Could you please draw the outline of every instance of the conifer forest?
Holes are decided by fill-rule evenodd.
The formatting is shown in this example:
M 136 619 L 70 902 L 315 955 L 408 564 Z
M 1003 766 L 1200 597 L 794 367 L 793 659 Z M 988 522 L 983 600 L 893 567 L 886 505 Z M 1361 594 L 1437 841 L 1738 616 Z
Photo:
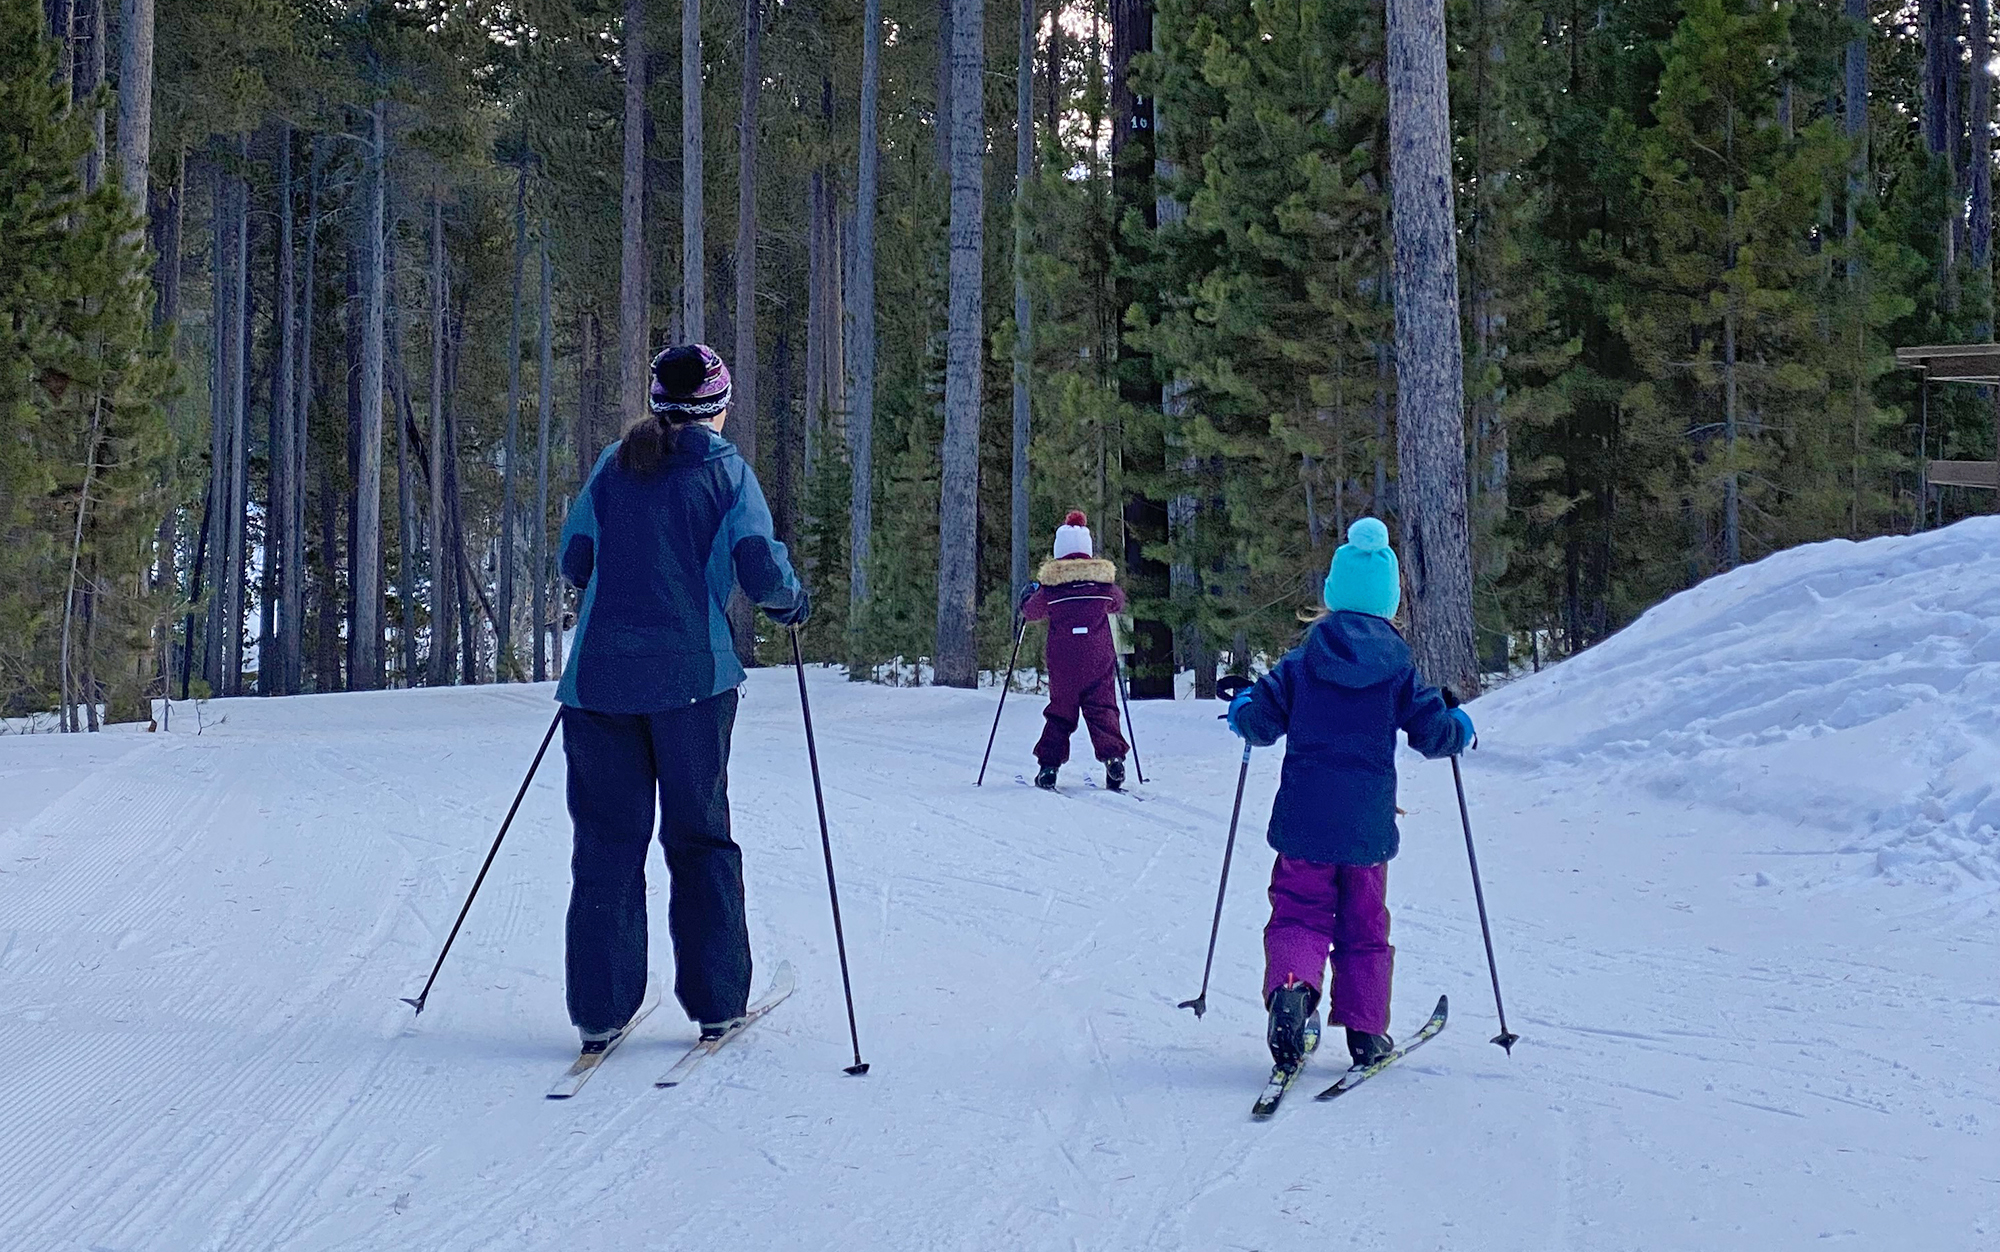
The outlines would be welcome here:
M 1007 662 L 1017 601 L 1067 511 L 1081 508 L 1133 601 L 1132 696 L 1155 697 L 1290 646 L 1351 520 L 1387 519 L 1409 575 L 1410 631 L 1428 675 L 1465 683 L 1590 647 L 1669 594 L 1793 544 L 1921 530 L 1993 508 L 1993 493 L 1929 483 L 1927 460 L 1996 458 L 1993 389 L 1922 385 L 1895 347 L 1993 340 L 1994 72 L 1991 0 L 1602 0 L 0 0 L 0 715 L 54 713 L 66 730 L 150 718 L 152 699 L 541 680 L 553 675 L 575 599 L 555 570 L 565 508 L 603 449 L 643 412 L 649 357 L 668 342 L 711 343 L 737 380 L 728 433 L 756 469 L 814 604 L 805 654 L 865 681 L 970 685 Z M 738 650 L 790 662 L 782 631 L 742 614 Z

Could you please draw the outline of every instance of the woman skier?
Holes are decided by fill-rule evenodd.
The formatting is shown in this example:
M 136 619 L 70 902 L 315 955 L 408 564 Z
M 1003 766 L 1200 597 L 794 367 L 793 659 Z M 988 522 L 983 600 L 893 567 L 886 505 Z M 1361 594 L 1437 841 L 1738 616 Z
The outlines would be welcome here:
M 1266 838 L 1277 854 L 1269 892 L 1273 912 L 1265 930 L 1267 1037 L 1275 1066 L 1295 1071 L 1318 1043 L 1321 991 L 1330 952 L 1333 974 L 1328 1021 L 1344 1026 L 1351 1063 L 1362 1068 L 1388 1056 L 1395 1046 L 1388 1033 L 1393 959 L 1386 896 L 1386 863 L 1397 853 L 1395 733 L 1404 730 L 1412 747 L 1432 760 L 1460 753 L 1475 737 L 1471 719 L 1418 677 L 1407 645 L 1393 624 L 1400 602 L 1400 568 L 1383 522 L 1366 516 L 1356 521 L 1334 557 L 1323 587 L 1324 612 L 1309 629 L 1303 645 L 1287 654 L 1269 674 L 1234 698 L 1227 713 L 1230 728 L 1256 747 L 1289 738 Z
M 566 933 L 567 1002 L 586 1054 L 608 1050 L 640 1007 L 648 977 L 645 866 L 656 815 L 670 880 L 668 922 L 675 958 L 675 996 L 706 1038 L 719 1037 L 746 1009 L 752 974 L 739 847 L 731 839 L 726 770 L 742 670 L 724 610 L 735 586 L 783 626 L 801 625 L 811 611 L 754 473 L 721 431 L 729 414 L 731 376 L 719 356 L 703 344 L 664 349 L 652 361 L 649 415 L 604 452 L 568 515 L 560 547 L 563 574 L 583 592 L 573 644 L 560 684 L 568 808 L 574 824 L 573 883 Z
M 1050 692 L 1043 732 L 1033 751 L 1040 767 L 1035 785 L 1053 791 L 1060 767 L 1069 759 L 1070 740 L 1081 718 L 1087 725 L 1096 758 L 1106 766 L 1106 787 L 1113 791 L 1123 789 L 1128 746 L 1121 733 L 1117 699 L 1116 652 L 1108 618 L 1126 605 L 1123 592 L 1116 584 L 1116 568 L 1111 560 L 1095 558 L 1085 513 L 1072 510 L 1057 530 L 1051 557 L 1028 588 L 1020 609 L 1024 621 L 1049 621 L 1046 649 Z

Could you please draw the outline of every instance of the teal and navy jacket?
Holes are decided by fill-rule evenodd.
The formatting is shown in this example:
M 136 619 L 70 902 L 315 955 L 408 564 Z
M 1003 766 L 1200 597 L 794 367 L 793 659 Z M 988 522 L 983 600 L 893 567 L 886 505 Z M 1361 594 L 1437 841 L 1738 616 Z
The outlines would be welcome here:
M 653 713 L 693 703 L 738 687 L 746 678 L 735 652 L 725 610 L 733 588 L 740 585 L 749 601 L 777 615 L 797 609 L 805 594 L 774 531 L 772 516 L 756 476 L 733 444 L 704 424 L 680 427 L 668 455 L 655 473 L 641 477 L 618 466 L 615 443 L 603 454 L 568 514 L 561 545 L 561 572 L 583 592 L 574 641 L 555 697 L 565 705 L 606 713 Z
M 1442 695 L 1418 676 L 1407 644 L 1388 620 L 1358 612 L 1336 612 L 1314 624 L 1305 641 L 1249 690 L 1249 702 L 1236 713 L 1235 725 L 1250 744 L 1261 747 L 1287 736 L 1287 747 L 1267 834 L 1269 845 L 1288 857 L 1322 863 L 1370 865 L 1386 862 L 1397 853 L 1395 738 L 1401 729 L 1414 749 L 1433 759 L 1458 754 L 1468 746 L 1465 728 L 1452 716 Z

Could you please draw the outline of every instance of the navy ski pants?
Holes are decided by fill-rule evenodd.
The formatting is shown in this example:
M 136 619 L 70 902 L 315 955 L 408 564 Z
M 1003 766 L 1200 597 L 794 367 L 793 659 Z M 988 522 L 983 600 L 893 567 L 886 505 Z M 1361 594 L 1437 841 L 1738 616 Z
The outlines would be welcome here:
M 692 1021 L 722 1022 L 744 1013 L 752 977 L 740 849 L 731 839 L 726 769 L 739 694 L 735 689 L 688 705 L 652 714 L 607 714 L 571 707 L 563 709 L 568 808 L 574 824 L 573 887 L 567 919 L 567 1000 L 572 1022 L 585 1032 L 604 1032 L 623 1026 L 641 1004 L 647 979 L 649 945 L 644 873 L 658 808 L 658 831 L 669 875 L 668 924 L 675 960 L 675 994 Z

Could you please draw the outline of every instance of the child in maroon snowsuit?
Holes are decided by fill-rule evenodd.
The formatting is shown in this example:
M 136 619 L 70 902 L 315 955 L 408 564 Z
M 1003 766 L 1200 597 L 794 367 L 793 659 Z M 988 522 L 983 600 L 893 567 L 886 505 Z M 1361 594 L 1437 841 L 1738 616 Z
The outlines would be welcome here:
M 1073 510 L 1058 530 L 1051 560 L 1043 565 L 1021 608 L 1024 620 L 1050 622 L 1046 650 L 1050 691 L 1045 728 L 1033 752 L 1040 766 L 1036 785 L 1053 790 L 1059 769 L 1070 757 L 1069 741 L 1081 720 L 1087 723 L 1095 757 L 1105 764 L 1107 787 L 1121 789 L 1128 746 L 1120 731 L 1116 678 L 1116 655 L 1109 618 L 1126 605 L 1111 560 L 1095 558 L 1085 515 Z

